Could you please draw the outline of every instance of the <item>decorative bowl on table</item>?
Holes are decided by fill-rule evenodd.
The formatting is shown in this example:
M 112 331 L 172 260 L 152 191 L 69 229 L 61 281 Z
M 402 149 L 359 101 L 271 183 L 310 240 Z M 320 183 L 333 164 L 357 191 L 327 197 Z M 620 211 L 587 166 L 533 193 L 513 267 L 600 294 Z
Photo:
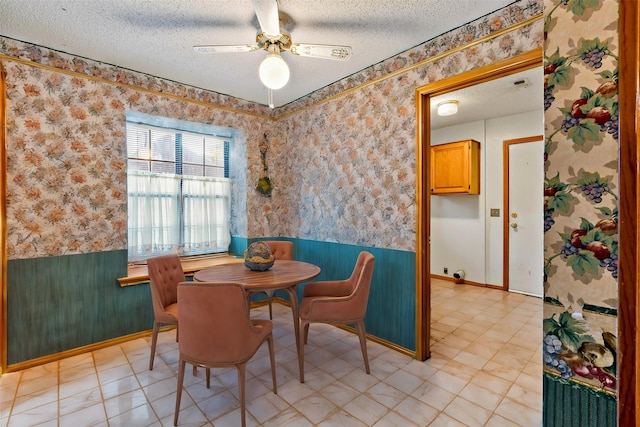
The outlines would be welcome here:
M 273 266 L 275 259 L 270 250 L 269 246 L 265 242 L 257 241 L 249 245 L 249 246 L 244 252 L 244 263 L 246 267 L 253 271 L 265 271 Z

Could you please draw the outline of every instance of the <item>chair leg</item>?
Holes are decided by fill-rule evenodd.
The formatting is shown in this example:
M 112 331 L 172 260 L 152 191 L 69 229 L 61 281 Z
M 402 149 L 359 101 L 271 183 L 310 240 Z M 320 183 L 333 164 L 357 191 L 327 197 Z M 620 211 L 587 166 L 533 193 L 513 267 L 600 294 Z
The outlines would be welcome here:
M 366 344 L 366 340 L 364 320 L 363 322 L 362 320 L 356 323 L 356 327 L 359 338 L 361 348 L 365 365 L 366 374 L 370 374 L 370 370 L 369 365 Z
M 300 323 L 299 334 L 300 334 L 298 354 L 299 361 L 300 383 L 304 383 L 304 347 L 307 340 L 307 336 L 309 325 L 306 321 L 300 319 Z
M 276 367 L 275 369 L 275 366 L 274 345 L 272 333 L 267 338 L 270 357 L 271 365 L 273 390 L 274 394 L 277 394 Z
M 210 368 L 206 368 L 206 388 L 210 388 Z
M 178 382 L 177 387 L 176 400 L 176 404 L 174 418 L 174 426 L 177 426 L 180 406 L 181 401 L 181 397 L 183 385 L 185 366 L 186 362 L 180 357 L 179 365 Z
M 308 343 L 308 339 L 309 323 L 306 323 L 303 329 L 304 329 L 303 341 L 300 341 L 304 343 L 302 344 L 306 344 Z
M 151 350 L 149 367 L 149 371 L 153 369 L 154 359 L 155 354 L 158 335 L 159 331 L 159 327 L 160 325 L 154 320 L 152 335 Z
M 241 423 L 242 427 L 246 427 L 246 416 L 245 409 L 246 411 L 245 392 L 246 368 L 246 363 L 242 363 L 237 365 L 236 365 L 238 372 L 238 377 L 239 397 L 241 408 Z

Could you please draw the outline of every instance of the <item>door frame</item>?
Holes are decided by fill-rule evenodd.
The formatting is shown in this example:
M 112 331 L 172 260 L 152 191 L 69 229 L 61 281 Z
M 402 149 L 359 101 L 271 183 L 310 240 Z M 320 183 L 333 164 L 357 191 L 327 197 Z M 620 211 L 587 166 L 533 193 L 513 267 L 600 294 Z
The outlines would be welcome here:
M 509 179 L 509 147 L 516 144 L 542 141 L 544 144 L 544 135 L 535 136 L 513 139 L 503 141 L 503 280 L 502 290 L 509 291 L 509 217 L 508 213 L 509 209 L 509 192 L 510 188 Z
M 0 376 L 6 371 L 7 361 L 7 305 L 6 282 L 7 259 L 6 240 L 7 233 L 6 218 L 6 139 L 6 89 L 4 65 L 0 60 L 0 169 L 1 173 L 0 180 L 0 252 L 1 256 L 0 267 L 0 365 Z
M 542 66 L 543 53 L 541 48 L 537 48 L 523 54 L 429 84 L 416 88 L 416 124 L 417 128 L 416 137 L 416 359 L 425 360 L 430 357 L 430 296 L 431 292 L 430 273 L 430 194 L 429 190 L 430 164 L 430 110 L 431 98 L 457 90 L 503 77 L 533 68 Z
M 640 216 L 640 175 L 637 171 L 640 166 L 640 156 L 638 132 L 640 128 L 639 100 L 640 94 L 640 6 L 636 0 L 620 0 L 619 35 L 620 50 L 618 87 L 620 119 L 619 128 L 619 179 L 620 191 L 625 196 L 619 198 L 619 213 L 618 230 L 620 243 L 618 293 L 618 358 L 627 369 L 619 369 L 618 388 L 618 425 L 631 426 L 640 426 L 640 411 L 635 409 L 640 407 L 640 377 L 637 373 L 640 368 L 640 309 L 640 294 L 638 290 L 638 282 L 640 262 L 640 236 L 638 232 Z

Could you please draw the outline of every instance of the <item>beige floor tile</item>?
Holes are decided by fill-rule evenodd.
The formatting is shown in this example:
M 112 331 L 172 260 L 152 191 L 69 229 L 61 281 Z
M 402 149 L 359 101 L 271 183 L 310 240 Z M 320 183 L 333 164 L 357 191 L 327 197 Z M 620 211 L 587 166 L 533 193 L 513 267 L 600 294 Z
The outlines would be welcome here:
M 270 367 L 267 349 L 262 347 L 249 364 L 247 371 L 247 425 L 252 426 L 347 426 L 351 427 L 388 426 L 478 426 L 499 427 L 541 425 L 542 359 L 541 344 L 542 306 L 540 299 L 479 287 L 432 280 L 433 325 L 430 360 L 419 361 L 374 342 L 367 341 L 371 374 L 366 375 L 357 335 L 330 325 L 313 324 L 305 349 L 305 384 L 300 384 L 290 308 L 274 303 L 274 330 L 278 395 L 272 392 Z M 38 425 L 43 427 L 63 425 L 84 425 L 88 422 L 98 426 L 172 425 L 179 355 L 175 328 L 160 333 L 153 371 L 149 371 L 150 336 L 0 377 L 0 425 Z M 240 418 L 236 369 L 232 368 L 212 369 L 211 388 L 205 388 L 203 368 L 193 375 L 187 366 L 180 415 L 180 425 L 238 426 Z M 268 319 L 268 308 L 264 306 L 251 309 L 251 317 Z
M 492 346 L 480 341 L 474 341 L 462 350 L 478 357 L 488 360 L 492 358 L 502 347 L 502 345 L 498 346 Z
M 477 385 L 495 393 L 505 395 L 508 391 L 512 384 L 512 382 L 503 379 L 487 373 L 481 370 L 470 382 Z
M 373 425 L 373 427 L 396 427 L 400 426 L 413 427 L 417 427 L 423 424 L 416 424 L 408 419 L 403 417 L 395 412 L 391 411 Z M 342 424 L 346 426 L 348 424 Z
M 519 384 L 514 384 L 506 395 L 506 397 L 514 401 L 527 406 L 532 409 L 538 411 L 542 411 L 542 393 L 527 388 L 520 385 L 522 383 L 517 383 Z
M 469 426 L 482 426 L 488 420 L 492 413 L 492 411 L 487 410 L 480 406 L 461 397 L 456 397 L 445 410 L 444 412 L 451 417 Z
M 440 387 L 454 394 L 458 394 L 464 387 L 467 383 L 467 381 L 447 372 L 443 370 L 441 370 L 435 374 L 431 378 L 429 382 Z
M 425 403 L 413 397 L 409 396 L 394 408 L 394 411 L 401 415 L 405 418 L 409 420 L 415 425 L 423 426 L 427 425 L 437 417 L 440 411 L 432 406 Z
M 428 382 L 416 390 L 412 395 L 412 396 L 421 401 L 441 411 L 444 410 L 457 395 L 430 382 Z
M 496 410 L 495 413 L 511 421 L 524 426 L 542 426 L 542 413 L 520 403 L 514 401 L 505 397 Z
M 402 400 L 407 397 L 407 394 L 390 385 L 381 382 L 370 388 L 365 394 L 390 409 L 396 406 Z
M 495 414 L 493 414 L 484 427 L 524 427 L 520 424 L 518 424 L 511 421 L 502 417 L 502 416 Z
M 460 396 L 471 402 L 472 402 L 488 410 L 493 412 L 497 407 L 503 398 L 503 394 L 496 393 L 471 383 L 470 383 L 461 391 Z
M 370 397 L 363 394 L 357 397 L 351 402 L 345 405 L 343 409 L 367 425 L 371 425 L 388 412 L 388 408 Z
M 450 363 L 454 362 L 454 361 L 471 368 L 474 371 L 480 370 L 487 363 L 489 359 L 468 351 L 465 349 L 456 355 Z
M 319 393 L 315 393 L 298 402 L 296 405 L 296 409 L 305 415 L 313 424 L 317 424 L 323 420 L 338 407 Z
M 462 380 L 467 383 L 480 371 L 475 368 L 465 364 L 461 363 L 454 359 L 449 361 L 446 365 L 441 368 L 440 371 L 448 373 Z
M 469 427 L 468 425 L 464 424 L 449 416 L 445 413 L 440 413 L 434 421 L 427 426 L 432 427 Z
M 521 373 L 518 369 L 512 366 L 506 366 L 496 362 L 492 360 L 487 363 L 481 370 L 489 374 L 503 379 L 512 382 L 516 380 Z M 543 370 L 540 370 L 540 378 Z

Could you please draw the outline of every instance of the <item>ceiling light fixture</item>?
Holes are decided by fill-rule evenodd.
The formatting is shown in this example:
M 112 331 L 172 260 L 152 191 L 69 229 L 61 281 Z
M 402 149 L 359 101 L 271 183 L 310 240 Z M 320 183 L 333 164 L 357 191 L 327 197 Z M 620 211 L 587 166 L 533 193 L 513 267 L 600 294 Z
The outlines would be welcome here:
M 289 79 L 290 74 L 289 69 L 286 63 L 281 57 L 279 48 L 277 44 L 273 43 L 268 47 L 268 55 L 262 62 L 259 68 L 259 75 L 260 79 L 265 86 L 270 89 L 275 90 L 279 89 L 285 86 Z
M 456 114 L 458 111 L 458 100 L 448 100 L 450 101 L 445 101 L 437 104 L 437 114 L 440 116 L 447 116 Z

